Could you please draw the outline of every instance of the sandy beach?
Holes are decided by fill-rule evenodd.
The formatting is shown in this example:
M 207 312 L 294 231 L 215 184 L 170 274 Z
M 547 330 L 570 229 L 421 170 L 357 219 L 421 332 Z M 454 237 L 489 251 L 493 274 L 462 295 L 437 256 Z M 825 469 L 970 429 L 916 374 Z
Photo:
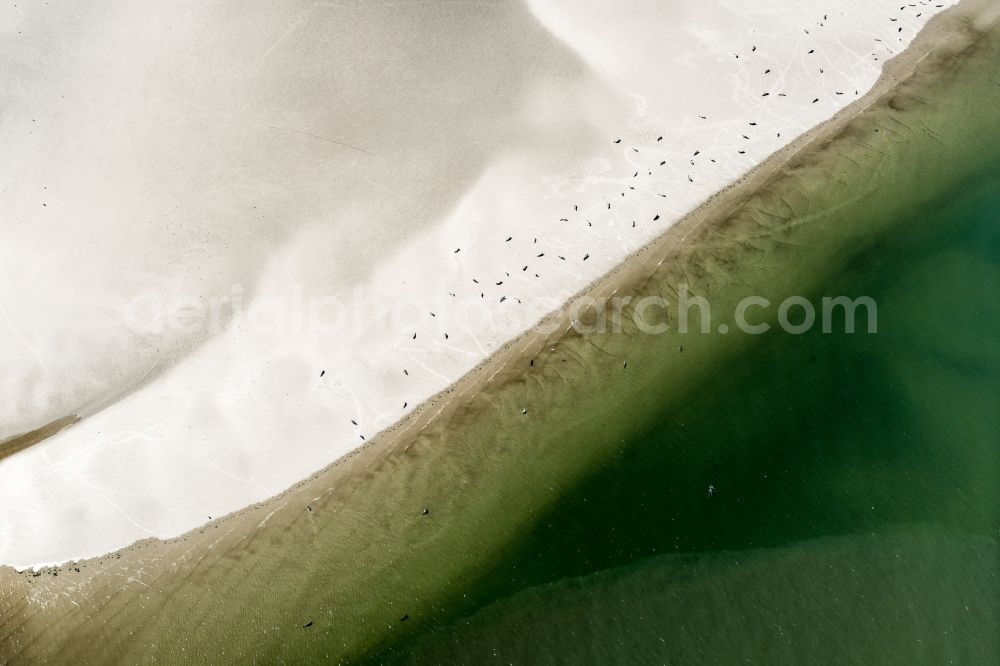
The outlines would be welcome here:
M 0 562 L 25 567 L 95 556 L 147 537 L 171 537 L 275 495 L 369 442 L 763 160 L 870 91 L 885 64 L 947 3 L 905 5 L 873 0 L 846 5 L 713 2 L 681 7 L 639 3 L 626 15 L 594 2 L 583 11 L 555 2 L 457 7 L 269 4 L 249 12 L 233 3 L 175 3 L 152 11 L 102 3 L 77 13 L 58 8 L 4 8 L 2 143 L 9 148 L 0 178 L 5 220 L 1 233 L 0 442 L 76 414 L 81 422 L 0 462 Z M 354 34 L 360 22 L 381 27 L 372 34 Z
M 171 594 L 171 590 L 179 590 L 188 586 L 203 586 L 207 589 L 226 589 L 232 594 L 247 595 L 252 593 L 241 588 L 237 593 L 227 583 L 220 588 L 216 587 L 220 580 L 232 582 L 236 580 L 245 581 L 250 587 L 255 576 L 259 577 L 263 569 L 259 571 L 256 567 L 260 566 L 258 557 L 267 553 L 273 558 L 278 554 L 278 559 L 268 560 L 265 568 L 274 579 L 269 579 L 264 592 L 265 596 L 257 599 L 261 604 L 266 597 L 269 606 L 275 599 L 268 590 L 293 589 L 289 587 L 283 587 L 286 583 L 290 585 L 304 572 L 315 571 L 317 576 L 329 576 L 352 582 L 341 590 L 328 590 L 323 593 L 328 597 L 332 596 L 333 604 L 347 604 L 354 589 L 351 585 L 357 584 L 358 589 L 364 589 L 365 576 L 370 575 L 356 572 L 350 562 L 367 561 L 365 557 L 372 557 L 372 562 L 382 562 L 384 558 L 388 565 L 376 565 L 370 573 L 373 579 L 386 580 L 386 585 L 395 584 L 391 561 L 402 556 L 384 552 L 366 552 L 371 548 L 378 548 L 379 544 L 365 545 L 364 532 L 371 527 L 366 521 L 377 515 L 380 522 L 378 533 L 393 535 L 395 524 L 407 518 L 394 514 L 371 513 L 361 509 L 366 501 L 372 500 L 371 493 L 379 489 L 366 489 L 367 482 L 372 479 L 381 479 L 380 483 L 385 483 L 386 478 L 392 476 L 396 468 L 410 467 L 411 472 L 433 468 L 428 463 L 433 462 L 441 455 L 446 460 L 447 446 L 442 447 L 444 451 L 436 451 L 433 445 L 439 440 L 447 442 L 449 429 L 456 427 L 455 421 L 462 419 L 466 409 L 482 389 L 492 387 L 487 393 L 499 396 L 504 393 L 496 387 L 521 386 L 523 373 L 521 369 L 524 361 L 535 356 L 540 351 L 547 348 L 561 338 L 571 315 L 564 311 L 558 311 L 543 322 L 545 330 L 556 332 L 541 335 L 537 328 L 512 338 L 510 343 L 503 344 L 502 338 L 496 341 L 497 352 L 473 371 L 465 375 L 458 384 L 453 384 L 424 403 L 418 398 L 409 401 L 407 419 L 400 421 L 394 417 L 395 427 L 390 426 L 380 435 L 372 436 L 369 432 L 360 433 L 368 435 L 365 448 L 357 448 L 357 442 L 345 442 L 343 449 L 337 449 L 336 439 L 323 432 L 322 439 L 326 446 L 325 451 L 335 459 L 343 453 L 347 456 L 342 460 L 354 463 L 334 465 L 315 473 L 308 470 L 296 478 L 300 479 L 286 491 L 269 500 L 241 508 L 240 503 L 236 503 L 236 513 L 203 526 L 179 538 L 162 541 L 153 539 L 136 544 L 102 558 L 80 562 L 61 569 L 51 569 L 39 573 L 40 578 L 29 573 L 15 574 L 10 568 L 0 571 L 0 594 L 4 599 L 4 607 L 0 609 L 5 640 L 5 654 L 16 655 L 34 643 L 38 647 L 34 637 L 56 625 L 49 621 L 52 612 L 61 613 L 59 609 L 72 610 L 66 605 L 71 602 L 89 604 L 95 613 L 111 613 L 122 629 L 133 620 L 126 616 L 133 616 L 115 611 L 130 599 L 135 599 L 135 605 L 131 606 L 137 618 L 144 613 L 160 613 L 163 595 L 168 595 L 172 604 L 187 604 L 188 594 Z M 875 88 L 836 115 L 832 119 L 802 136 L 771 156 L 761 167 L 753 171 L 734 186 L 728 188 L 722 183 L 723 188 L 718 196 L 712 197 L 710 191 L 704 195 L 711 200 L 688 215 L 678 214 L 674 221 L 680 220 L 668 232 L 657 237 L 656 241 L 631 254 L 625 253 L 628 261 L 601 277 L 601 271 L 607 271 L 608 267 L 604 266 L 593 276 L 602 278 L 587 288 L 594 293 L 609 293 L 629 285 L 640 284 L 667 257 L 684 258 L 683 253 L 672 255 L 672 250 L 681 250 L 700 238 L 705 238 L 714 223 L 724 222 L 732 211 L 736 210 L 765 185 L 782 173 L 790 162 L 803 152 L 803 148 L 808 146 L 808 150 L 819 150 L 833 141 L 841 140 L 852 131 L 857 132 L 857 128 L 852 128 L 851 121 L 871 105 L 887 106 L 894 97 L 896 87 L 901 80 L 905 81 L 927 54 L 942 51 L 938 56 L 940 60 L 946 61 L 951 57 L 950 42 L 967 38 L 967 29 L 962 21 L 940 22 L 935 28 L 924 31 L 914 48 L 892 62 Z M 219 365 L 207 362 L 207 357 L 200 356 L 215 343 L 222 344 L 212 338 L 159 375 L 138 384 L 139 388 L 109 407 L 89 416 L 85 414 L 82 422 L 56 436 L 13 456 L 3 462 L 30 460 L 32 456 L 40 456 L 45 463 L 34 469 L 50 468 L 58 469 L 61 463 L 60 475 L 70 471 L 70 464 L 58 460 L 53 456 L 64 446 L 68 447 L 70 442 L 77 442 L 78 447 L 72 462 L 78 464 L 86 459 L 82 453 L 88 450 L 83 439 L 73 439 L 89 432 L 93 443 L 108 431 L 88 430 L 88 423 L 104 423 L 107 429 L 111 422 L 95 421 L 95 419 L 111 418 L 107 415 L 134 415 L 138 417 L 142 412 L 141 406 L 148 403 L 135 402 L 131 409 L 136 411 L 118 411 L 146 396 L 151 398 L 159 397 L 161 411 L 159 415 L 163 420 L 170 419 L 172 423 L 180 415 L 190 417 L 190 413 L 177 409 L 173 400 L 180 400 L 182 396 L 190 400 L 201 400 L 201 391 L 193 386 L 189 375 L 185 374 L 185 368 L 189 362 L 198 381 L 213 387 L 211 391 L 220 391 L 216 396 L 216 409 L 206 417 L 205 411 L 200 414 L 200 420 L 184 421 L 185 432 L 201 432 L 200 443 L 208 448 L 214 437 L 224 437 L 228 427 L 247 427 L 243 421 L 222 417 L 236 412 L 226 412 L 225 409 L 235 410 L 240 408 L 234 401 L 221 404 L 218 395 L 229 395 L 230 388 L 220 388 L 222 378 Z M 283 433 L 288 427 L 288 419 L 297 419 L 298 412 L 290 409 L 310 406 L 304 391 L 294 391 L 296 374 L 284 364 L 284 383 L 276 383 L 266 395 L 257 395 L 266 378 L 258 368 L 256 374 L 244 379 L 246 396 L 253 408 L 253 413 L 245 416 L 261 419 L 257 426 L 263 427 L 267 425 L 265 421 L 279 419 L 274 413 L 283 405 L 290 411 L 281 414 L 287 421 L 280 426 Z M 164 447 L 144 449 L 145 453 L 133 453 L 125 446 L 116 449 L 116 453 L 123 460 L 113 459 L 104 461 L 111 463 L 109 467 L 96 470 L 85 466 L 73 470 L 69 478 L 79 478 L 82 473 L 94 473 L 94 478 L 107 482 L 118 478 L 139 487 L 133 488 L 132 501 L 154 496 L 146 493 L 146 486 L 152 491 L 166 490 L 168 484 L 164 479 L 164 474 L 172 473 L 169 467 L 159 467 L 161 459 L 143 460 L 149 475 L 140 481 L 128 476 L 125 462 L 130 464 L 136 461 L 135 457 L 130 458 L 126 455 L 143 456 L 154 450 L 166 455 Z M 171 499 L 164 497 L 162 506 L 148 504 L 149 511 L 148 517 L 165 516 L 169 509 L 171 515 L 165 517 L 172 520 L 186 510 L 191 512 L 190 518 L 194 520 L 195 505 L 200 501 L 198 492 L 217 499 L 224 495 L 224 487 L 218 486 L 207 490 L 203 487 L 195 488 L 191 478 L 186 478 L 186 492 L 194 497 L 190 500 L 186 497 L 182 500 L 176 496 Z M 132 526 L 126 529 L 113 520 L 107 525 L 100 525 L 108 530 L 103 532 L 94 528 L 95 534 L 87 534 L 86 538 L 95 544 L 104 544 L 100 548 L 114 548 L 106 545 L 115 543 L 115 539 L 124 539 L 140 527 L 132 520 L 122 520 Z M 53 543 L 68 550 L 70 546 L 79 547 L 86 551 L 85 545 L 78 542 L 70 543 L 58 535 L 45 533 L 50 527 L 48 522 L 34 532 L 18 532 L 17 546 L 23 543 L 20 539 L 21 533 L 30 534 L 34 545 L 43 544 L 48 548 L 54 548 Z M 444 501 L 448 501 L 448 493 L 430 483 L 418 474 L 414 474 L 413 478 L 403 478 L 398 482 L 403 484 L 402 491 L 410 498 L 418 495 L 444 492 Z M 79 639 L 82 635 L 67 622 L 48 636 L 45 650 L 53 650 L 56 655 L 60 649 L 58 640 L 65 638 L 77 648 L 82 646 Z M 72 485 L 61 481 L 58 488 L 50 487 L 49 492 L 64 492 L 69 493 L 65 498 L 74 509 L 73 517 L 82 525 L 92 518 L 86 503 L 82 503 L 72 495 Z M 302 546 L 321 539 L 320 543 L 337 544 L 336 534 L 351 535 L 350 544 L 359 550 L 350 556 L 336 551 L 319 551 Z M 417 374 L 416 369 L 423 367 L 419 362 L 423 359 L 425 366 L 438 368 L 428 360 L 434 351 L 430 346 L 419 350 L 408 348 L 411 355 L 402 360 L 409 373 L 402 373 L 405 378 Z M 315 372 L 316 377 L 312 378 L 312 368 L 302 369 L 301 376 L 310 375 L 310 381 L 324 387 L 324 380 L 331 382 L 335 381 L 340 368 L 328 364 L 318 363 Z M 457 470 L 447 472 L 450 477 L 464 478 L 470 484 L 481 483 L 476 473 L 495 473 L 492 468 L 485 471 L 476 469 L 476 461 L 474 456 L 464 463 L 470 466 L 464 470 L 459 459 Z M 238 347 L 240 335 L 259 332 L 245 328 L 237 327 L 218 334 L 222 337 L 232 336 L 226 344 Z M 643 150 L 641 142 L 626 143 L 624 137 L 621 145 L 613 143 L 623 131 L 604 138 L 611 146 L 624 146 L 625 157 L 633 159 L 627 152 L 636 149 Z M 447 257 L 472 251 L 451 241 L 439 248 L 440 256 Z M 419 545 L 407 544 L 407 566 L 415 566 L 408 558 L 431 558 L 435 553 L 421 553 Z M 206 646 L 215 639 L 210 635 L 192 634 L 184 638 L 192 645 Z M 132 432 L 128 441 L 156 440 L 160 433 L 147 431 Z M 422 340 L 427 329 L 408 330 L 402 334 L 399 349 L 403 349 L 407 339 L 413 341 L 412 334 L 417 333 L 416 341 Z M 223 618 L 225 622 L 231 621 L 241 626 L 241 622 L 254 622 L 259 618 L 238 614 L 250 612 L 246 610 L 240 610 L 235 617 Z M 84 647 L 89 647 L 98 655 L 107 648 L 99 645 L 100 640 L 95 634 Z M 362 634 L 370 635 L 375 629 L 358 625 L 353 627 L 361 637 L 351 637 L 359 642 L 367 640 Z M 282 438 L 287 447 L 282 452 L 286 458 L 294 458 L 292 447 L 302 443 Z M 279 424 L 270 422 L 269 436 L 285 438 L 284 434 L 279 433 Z M 142 626 L 143 632 L 155 632 L 160 623 L 146 621 Z M 360 400 L 354 403 L 354 411 L 371 408 L 373 403 Z M 496 510 L 487 506 L 477 508 L 465 508 L 466 512 L 492 513 Z M 967 1 L 964 5 L 971 14 L 980 11 L 983 6 Z M 225 367 L 231 375 L 241 370 L 239 361 Z M 284 337 L 257 339 L 260 345 L 275 343 Z M 625 177 L 613 184 L 626 186 L 633 174 L 627 173 Z M 118 642 L 120 647 L 124 645 L 126 634 L 131 636 L 131 631 L 122 631 L 115 635 L 123 637 Z M 4 520 L 13 525 L 24 524 L 9 521 L 20 520 L 22 515 L 18 514 Z M 450 508 L 444 505 L 434 504 L 435 515 Z M 446 546 L 442 535 L 434 535 L 439 548 Z M 127 424 L 123 419 L 120 430 L 115 430 L 121 438 L 127 433 L 124 429 Z M 284 612 L 285 599 L 279 598 L 280 603 L 274 613 Z M 306 424 L 298 434 L 309 434 L 306 425 L 321 429 L 317 424 Z M 31 482 L 40 483 L 47 471 L 40 476 L 36 473 Z M 21 486 L 22 490 L 28 491 L 27 497 L 32 497 L 30 483 Z M 687 350 L 693 359 L 698 359 L 698 349 Z M 287 395 L 286 402 L 274 402 L 275 396 Z M 26 424 L 12 431 L 23 432 L 30 429 L 30 425 Z M 489 411 L 493 408 L 480 402 L 477 409 Z M 502 409 L 509 411 L 514 409 L 513 404 L 503 403 Z M 460 580 L 463 575 L 472 575 L 460 570 L 453 577 Z M 285 358 L 275 353 L 270 364 L 278 365 L 276 358 Z M 567 285 L 566 297 L 572 295 L 575 289 Z M 317 410 L 311 414 L 316 418 L 327 413 Z M 709 153 L 701 151 L 699 156 L 693 156 L 693 150 L 687 161 Z M 432 586 L 433 575 L 428 574 L 428 581 L 420 581 Z M 296 617 L 283 619 L 299 623 L 303 618 Z M 380 608 L 379 612 L 393 613 L 393 608 Z M 416 270 L 417 262 L 407 264 L 412 272 Z M 74 535 L 84 536 L 77 526 L 73 531 Z M 297 462 L 282 459 L 282 464 L 290 465 Z M 581 277 L 584 286 L 592 277 Z M 437 576 L 436 570 L 432 567 L 425 570 Z M 344 411 L 349 421 L 353 411 Z M 658 153 L 653 161 L 664 161 Z M 269 473 L 280 474 L 282 470 L 268 470 Z M 127 493 L 120 497 L 115 495 L 115 499 L 129 498 Z M 281 456 L 273 453 L 270 462 Z M 494 330 L 497 324 L 494 320 L 489 330 Z M 341 592 L 346 596 L 342 601 L 338 599 Z M 687 181 L 688 174 L 684 174 L 682 184 Z M 348 428 L 349 432 L 357 434 L 355 428 Z M 22 474 L 26 474 L 27 468 L 19 468 Z M 495 537 L 500 543 L 504 539 L 500 535 Z M 337 608 L 336 613 L 347 610 L 355 610 Z M 285 357 L 292 353 L 282 347 L 285 351 Z M 463 249 L 461 253 L 454 253 L 457 248 Z M 410 394 L 398 394 L 405 399 Z M 391 599 L 381 603 L 396 603 Z M 193 454 L 190 447 L 185 455 Z M 127 517 L 134 518 L 131 514 L 121 513 Z M 248 495 L 239 501 L 246 500 L 253 495 Z M 471 299 L 480 298 L 477 292 Z M 5 467 L 0 464 L 0 475 Z M 339 632 L 346 630 L 336 625 Z M 167 392 L 158 394 L 160 388 Z M 517 264 L 523 260 L 519 255 Z M 301 625 L 295 624 L 297 632 Z M 112 526 L 119 531 L 113 533 Z M 609 201 L 599 200 L 606 205 Z M 200 517 L 195 523 L 203 522 Z M 498 278 L 494 282 L 505 281 Z M 296 544 L 297 551 L 291 547 Z M 325 370 L 323 377 L 318 376 Z M 295 435 L 294 427 L 290 432 Z M 349 567 L 341 571 L 340 567 Z M 260 468 L 267 468 L 270 463 Z M 267 488 L 260 488 L 262 493 Z M 25 497 L 18 497 L 21 502 Z M 332 508 L 334 513 L 327 513 Z M 478 361 L 470 363 L 474 366 Z M 616 150 L 612 147 L 611 154 Z M 595 214 L 593 221 L 598 219 Z M 543 242 L 540 235 L 539 243 Z M 449 288 L 446 282 L 444 288 Z M 577 228 L 576 235 L 580 235 Z M 158 444 L 164 442 L 150 442 Z

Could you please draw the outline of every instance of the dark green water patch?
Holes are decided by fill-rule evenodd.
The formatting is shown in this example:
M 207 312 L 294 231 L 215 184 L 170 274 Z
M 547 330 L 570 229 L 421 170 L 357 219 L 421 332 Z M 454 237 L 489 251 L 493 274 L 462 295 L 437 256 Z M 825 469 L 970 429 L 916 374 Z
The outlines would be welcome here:
M 1000 566 L 996 547 L 1000 524 L 1000 168 L 993 168 L 922 209 L 921 215 L 851 259 L 831 286 L 839 293 L 871 295 L 879 305 L 877 334 L 844 334 L 842 320 L 829 335 L 816 330 L 800 336 L 767 334 L 735 362 L 707 378 L 683 400 L 667 405 L 599 471 L 559 501 L 534 530 L 519 553 L 493 574 L 512 588 L 533 590 L 426 639 L 416 660 L 474 663 L 489 654 L 557 660 L 591 654 L 597 663 L 628 663 L 628 658 L 738 658 L 758 654 L 771 639 L 788 660 L 832 655 L 868 664 L 874 659 L 960 655 L 988 664 L 996 658 L 1000 625 Z M 855 533 L 868 539 L 859 553 L 848 539 L 808 542 L 807 551 L 824 561 L 794 556 L 797 541 Z M 892 566 L 902 529 L 920 523 L 920 546 L 902 547 L 908 559 Z M 609 586 L 601 571 L 634 564 L 633 586 Z M 772 568 L 754 548 L 791 547 Z M 803 598 L 800 577 L 827 583 L 815 597 Z M 696 581 L 678 585 L 664 583 L 665 572 L 680 569 Z M 706 564 L 733 550 L 744 555 L 724 555 L 732 581 Z M 584 576 L 573 584 L 572 603 L 555 580 Z M 786 624 L 785 634 L 762 622 L 762 612 Z M 685 553 L 686 564 L 660 559 L 663 553 Z M 819 622 L 825 608 L 834 621 Z M 730 633 L 723 645 L 712 639 Z M 977 610 L 958 613 L 968 603 Z
M 645 425 L 600 470 L 557 504 L 527 540 L 525 555 L 502 574 L 525 584 L 622 564 L 632 558 L 661 553 L 776 546 L 820 535 L 867 531 L 895 523 L 933 520 L 983 534 L 995 534 L 1000 508 L 1000 358 L 1000 169 L 989 170 L 975 186 L 965 186 L 850 260 L 848 269 L 829 284 L 835 294 L 870 295 L 878 305 L 878 333 L 844 334 L 841 319 L 829 335 L 816 328 L 803 335 L 769 332 L 737 359 L 714 372 L 683 397 L 646 416 Z

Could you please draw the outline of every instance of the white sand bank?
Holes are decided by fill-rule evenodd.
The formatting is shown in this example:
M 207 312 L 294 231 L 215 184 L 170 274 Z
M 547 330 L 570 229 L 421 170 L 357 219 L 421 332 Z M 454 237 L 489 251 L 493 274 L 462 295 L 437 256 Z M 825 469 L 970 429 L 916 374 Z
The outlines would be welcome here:
M 931 16 L 953 2 L 906 4 L 889 0 L 636 2 L 414 3 L 173 2 L 150 7 L 107 1 L 76 5 L 0 8 L 0 248 L 0 441 L 69 414 L 81 414 L 81 423 L 0 462 L 0 563 L 26 566 L 100 554 L 147 536 L 171 536 L 275 493 L 348 452 L 452 381 L 737 176 L 858 97 L 876 81 L 882 62 L 901 50 Z

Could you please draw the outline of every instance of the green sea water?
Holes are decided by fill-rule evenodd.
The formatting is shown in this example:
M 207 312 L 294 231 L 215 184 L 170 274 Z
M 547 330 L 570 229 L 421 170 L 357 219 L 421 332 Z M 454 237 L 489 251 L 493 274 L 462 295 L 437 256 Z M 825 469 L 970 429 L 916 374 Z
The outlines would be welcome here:
M 680 246 L 644 258 L 621 294 L 674 296 L 681 282 L 711 302 L 714 330 L 745 296 L 871 296 L 878 304 L 878 333 L 810 333 L 645 335 L 637 330 L 626 308 L 623 331 L 545 341 L 474 393 L 452 397 L 443 413 L 384 452 L 375 449 L 262 507 L 251 507 L 178 541 L 136 545 L 116 555 L 36 576 L 0 571 L 0 662 L 317 663 L 997 663 L 1000 658 L 1000 306 L 1000 78 L 1000 36 L 995 31 L 957 54 L 929 57 L 916 77 L 851 121 L 836 137 L 808 149 L 724 215 L 709 219 Z
M 421 663 L 733 663 L 744 661 L 770 663 L 998 663 L 1000 648 L 1000 163 L 921 207 L 901 228 L 848 259 L 826 285 L 834 294 L 871 295 L 878 304 L 878 334 L 821 333 L 764 335 L 737 358 L 703 379 L 683 400 L 668 401 L 593 475 L 560 498 L 512 556 L 491 573 L 491 593 L 521 589 L 517 594 L 424 636 L 406 660 Z

